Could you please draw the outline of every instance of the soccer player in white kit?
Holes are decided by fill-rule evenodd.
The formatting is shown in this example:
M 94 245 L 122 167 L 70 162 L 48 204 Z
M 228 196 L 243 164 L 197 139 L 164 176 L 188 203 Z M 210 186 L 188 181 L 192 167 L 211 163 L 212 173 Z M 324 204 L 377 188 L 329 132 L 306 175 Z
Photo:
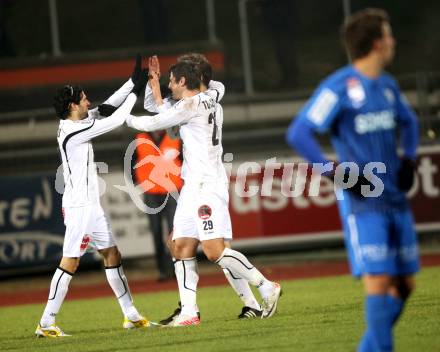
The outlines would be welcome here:
M 212 68 L 208 60 L 204 55 L 197 53 L 190 53 L 179 56 L 178 61 L 187 61 L 195 65 L 201 74 L 201 91 L 210 96 L 217 103 L 215 115 L 218 129 L 217 132 L 221 140 L 223 120 L 223 111 L 222 107 L 219 103 L 223 98 L 225 91 L 225 86 L 220 82 L 212 80 Z M 239 277 L 234 275 L 226 269 L 222 269 L 231 286 L 244 304 L 241 312 L 238 316 L 239 319 L 244 319 L 261 318 L 263 313 L 260 305 L 254 295 L 247 281 Z M 154 112 L 158 112 L 157 105 L 150 86 L 147 84 L 145 94 L 144 107 L 147 111 Z M 179 307 L 174 310 L 174 313 L 165 319 L 161 320 L 159 324 L 167 325 L 171 325 L 176 317 L 181 313 L 181 302 L 179 302 Z M 154 71 L 160 74 L 160 68 L 159 61 L 155 55 L 149 59 L 149 72 Z M 174 244 L 171 234 L 167 244 L 172 254 L 174 253 Z M 226 247 L 231 248 L 232 232 L 230 237 L 224 238 Z M 164 103 L 171 107 L 170 98 L 165 98 Z M 173 133 L 174 128 L 168 130 L 168 134 Z M 219 153 L 222 154 L 222 149 Z
M 228 189 L 228 180 L 222 161 L 222 148 L 219 122 L 216 118 L 217 104 L 213 98 L 200 91 L 200 73 L 192 63 L 181 61 L 170 67 L 170 87 L 173 99 L 179 101 L 171 108 L 162 107 L 163 103 L 161 95 L 158 76 L 153 73 L 150 82 L 160 112 L 156 115 L 139 117 L 129 116 L 126 121 L 129 126 L 142 131 L 151 131 L 180 125 L 180 136 L 183 142 L 183 157 L 182 175 L 184 185 L 181 191 L 174 220 L 173 238 L 174 244 L 175 270 L 182 307 L 180 314 L 173 322 L 173 326 L 199 325 L 200 320 L 197 314 L 196 292 L 198 279 L 197 264 L 195 256 L 199 240 L 207 258 L 233 274 L 244 279 L 252 285 L 257 287 L 263 299 L 263 317 L 269 317 L 275 313 L 281 290 L 280 284 L 268 280 L 254 267 L 242 253 L 225 247 L 224 238 L 232 238 L 232 231 L 228 205 L 229 198 Z
M 80 258 L 89 246 L 96 248 L 103 258 L 107 279 L 118 300 L 124 315 L 123 327 L 127 329 L 133 328 L 148 327 L 151 323 L 138 312 L 133 303 L 127 281 L 121 263 L 121 255 L 116 244 L 109 224 L 99 200 L 98 179 L 91 140 L 122 125 L 131 111 L 139 94 L 146 84 L 146 72 L 141 72 L 141 57 L 138 55 L 132 77 L 102 105 L 89 111 L 90 103 L 82 87 L 66 85 L 55 95 L 54 106 L 60 121 L 57 138 L 62 159 L 65 188 L 62 201 L 64 221 L 66 228 L 63 249 L 63 256 L 51 282 L 48 302 L 35 332 L 38 337 L 61 337 L 68 336 L 56 324 L 55 319 L 67 292 L 69 284 L 80 262 Z M 98 119 L 99 115 L 114 111 L 108 118 Z

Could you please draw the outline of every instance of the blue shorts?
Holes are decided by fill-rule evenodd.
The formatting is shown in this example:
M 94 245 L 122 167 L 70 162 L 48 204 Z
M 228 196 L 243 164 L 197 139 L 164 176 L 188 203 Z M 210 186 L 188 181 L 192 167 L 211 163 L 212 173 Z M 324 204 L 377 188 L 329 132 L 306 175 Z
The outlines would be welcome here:
M 405 211 L 375 212 L 374 211 L 355 214 L 348 214 L 343 218 L 344 236 L 345 243 L 347 250 L 352 274 L 357 277 L 367 274 L 388 274 L 392 276 L 406 275 L 410 275 L 419 271 L 420 265 L 417 241 L 412 214 L 410 210 Z

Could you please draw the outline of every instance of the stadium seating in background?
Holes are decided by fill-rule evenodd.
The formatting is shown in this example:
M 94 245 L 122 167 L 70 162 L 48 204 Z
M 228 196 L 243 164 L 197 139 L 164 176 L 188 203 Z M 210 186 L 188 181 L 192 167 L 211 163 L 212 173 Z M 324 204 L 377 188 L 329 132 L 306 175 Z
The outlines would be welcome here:
M 132 68 L 134 56 L 138 52 L 145 56 L 158 54 L 161 64 L 163 73 L 165 73 L 171 64 L 175 62 L 178 56 L 188 51 L 188 47 L 193 51 L 198 51 L 205 54 L 216 72 L 221 72 L 224 68 L 224 57 L 221 47 L 202 42 L 197 44 L 167 47 L 146 47 L 132 48 L 122 51 L 90 52 L 73 55 L 66 55 L 60 58 L 42 59 L 14 59 L 2 60 L 0 72 L 0 112 L 4 112 L 40 108 L 51 106 L 51 98 L 55 88 L 66 83 L 84 85 L 91 91 L 93 99 L 99 100 L 113 91 L 115 86 L 129 77 Z

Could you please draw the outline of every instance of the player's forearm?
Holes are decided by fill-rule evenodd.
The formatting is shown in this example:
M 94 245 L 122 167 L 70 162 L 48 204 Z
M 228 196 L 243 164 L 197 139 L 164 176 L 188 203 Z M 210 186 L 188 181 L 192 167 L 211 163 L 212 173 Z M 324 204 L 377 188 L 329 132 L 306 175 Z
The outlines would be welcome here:
M 93 127 L 81 136 L 81 137 L 89 140 L 93 138 L 106 133 L 120 126 L 125 122 L 127 118 L 130 114 L 138 97 L 133 93 L 128 95 L 128 96 L 124 102 L 113 114 L 106 118 L 100 120 L 96 120 Z
M 191 104 L 191 100 L 186 103 L 184 102 L 177 108 L 165 109 L 165 111 L 155 115 L 151 116 L 142 116 L 138 117 L 134 116 L 129 116 L 127 119 L 127 126 L 143 131 L 152 131 L 156 130 L 167 129 L 174 126 L 177 126 L 184 122 L 189 120 L 194 112 L 189 108 L 189 104 Z
M 409 120 L 402 126 L 401 133 L 401 141 L 404 152 L 405 157 L 415 160 L 416 158 L 417 149 L 419 142 L 419 133 L 418 124 L 415 116 Z
M 157 106 L 159 110 L 160 108 L 160 107 L 164 105 L 164 100 L 163 100 L 161 95 L 159 93 L 159 95 L 154 97 L 156 106 Z
M 416 156 L 416 150 L 418 145 L 419 139 L 419 129 L 417 116 L 413 110 L 408 104 L 405 99 L 401 97 L 398 101 L 398 108 L 397 113 L 399 118 L 401 131 L 401 145 L 404 150 L 404 156 L 410 159 L 415 160 Z
M 158 74 L 152 74 L 152 79 L 151 77 L 148 83 L 149 87 L 150 86 L 155 104 L 159 107 L 159 106 L 163 105 L 163 101 L 161 93 L 159 78 L 157 75 Z
M 143 116 L 137 117 L 132 115 L 128 116 L 127 121 L 126 120 L 128 126 L 141 131 L 147 131 L 147 132 L 164 129 L 167 129 L 176 125 L 176 122 L 170 119 L 165 118 L 161 117 L 161 113 L 153 116 Z
M 286 140 L 289 145 L 298 152 L 298 154 L 311 163 L 320 163 L 325 164 L 329 162 L 324 156 L 318 143 L 315 137 L 314 133 L 312 129 L 308 124 L 297 118 L 290 126 L 287 132 L 286 136 Z
M 130 78 L 127 82 L 126 82 L 103 103 L 104 104 L 108 104 L 117 107 L 119 107 L 124 101 L 130 93 L 134 85 L 134 84 Z

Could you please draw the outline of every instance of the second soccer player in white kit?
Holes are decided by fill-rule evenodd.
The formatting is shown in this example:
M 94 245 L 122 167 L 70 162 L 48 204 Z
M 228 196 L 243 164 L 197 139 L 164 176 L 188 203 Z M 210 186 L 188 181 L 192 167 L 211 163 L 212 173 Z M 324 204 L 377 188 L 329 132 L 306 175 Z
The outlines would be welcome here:
M 270 317 L 275 313 L 281 292 L 280 284 L 268 280 L 256 269 L 242 253 L 225 247 L 223 238 L 230 238 L 232 233 L 231 222 L 228 207 L 229 198 L 228 189 L 228 180 L 222 161 L 222 152 L 221 135 L 217 132 L 221 129 L 216 118 L 216 102 L 208 95 L 200 92 L 200 73 L 195 66 L 187 62 L 178 62 L 170 68 L 170 88 L 174 99 L 179 101 L 172 107 L 161 111 L 160 107 L 163 103 L 161 97 L 158 77 L 153 75 L 150 82 L 160 113 L 154 116 L 127 117 L 127 125 L 142 131 L 152 131 L 180 125 L 180 136 L 183 142 L 183 157 L 182 176 L 184 183 L 179 199 L 174 220 L 173 238 L 176 258 L 175 269 L 182 306 L 181 314 L 174 320 L 174 326 L 196 325 L 201 322 L 197 314 L 196 294 L 198 275 L 195 253 L 199 240 L 207 258 L 234 274 L 244 279 L 257 288 L 262 298 L 263 317 Z

